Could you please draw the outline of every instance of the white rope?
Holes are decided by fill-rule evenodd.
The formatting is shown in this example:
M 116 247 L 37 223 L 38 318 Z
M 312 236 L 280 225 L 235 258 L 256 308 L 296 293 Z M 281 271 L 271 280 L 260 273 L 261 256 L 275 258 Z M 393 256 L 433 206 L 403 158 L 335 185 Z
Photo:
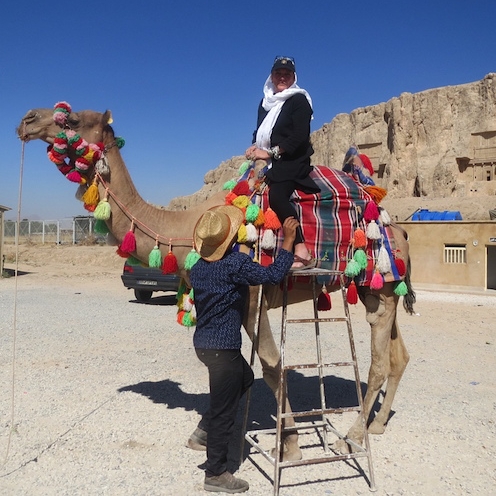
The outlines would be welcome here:
M 16 370 L 16 355 L 17 333 L 17 300 L 19 252 L 19 235 L 22 198 L 22 187 L 24 160 L 25 141 L 22 141 L 20 168 L 19 188 L 17 210 L 17 228 L 15 234 L 15 260 L 14 293 L 13 316 L 12 350 L 11 395 L 11 405 L 10 426 L 6 450 L 3 465 L 7 462 L 10 450 L 12 435 L 15 429 L 15 392 Z

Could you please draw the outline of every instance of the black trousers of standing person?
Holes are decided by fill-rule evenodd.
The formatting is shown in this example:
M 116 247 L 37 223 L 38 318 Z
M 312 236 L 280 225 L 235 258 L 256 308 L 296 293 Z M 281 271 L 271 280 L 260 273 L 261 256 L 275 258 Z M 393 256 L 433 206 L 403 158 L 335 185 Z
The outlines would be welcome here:
M 228 444 L 232 434 L 240 399 L 247 390 L 253 384 L 254 378 L 253 371 L 242 355 L 240 350 L 224 350 L 196 349 L 197 357 L 207 366 L 209 374 L 210 406 L 197 426 L 208 433 L 207 448 L 206 474 L 208 477 L 220 475 L 226 471 L 227 467 Z
M 293 217 L 298 220 L 299 220 L 295 209 L 289 200 L 296 188 L 297 184 L 296 182 L 288 180 L 289 181 L 277 182 L 270 181 L 269 198 L 269 204 L 280 220 L 281 224 L 283 224 L 286 218 Z M 294 244 L 304 243 L 302 231 L 300 226 L 298 226 Z

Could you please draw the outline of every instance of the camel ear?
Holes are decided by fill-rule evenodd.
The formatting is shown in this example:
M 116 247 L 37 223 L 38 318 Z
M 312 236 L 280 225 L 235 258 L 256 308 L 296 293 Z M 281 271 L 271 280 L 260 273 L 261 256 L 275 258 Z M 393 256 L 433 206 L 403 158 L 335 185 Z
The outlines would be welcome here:
M 106 110 L 106 111 L 103 116 L 103 121 L 107 124 L 112 124 L 113 122 L 113 120 L 112 115 L 110 110 Z

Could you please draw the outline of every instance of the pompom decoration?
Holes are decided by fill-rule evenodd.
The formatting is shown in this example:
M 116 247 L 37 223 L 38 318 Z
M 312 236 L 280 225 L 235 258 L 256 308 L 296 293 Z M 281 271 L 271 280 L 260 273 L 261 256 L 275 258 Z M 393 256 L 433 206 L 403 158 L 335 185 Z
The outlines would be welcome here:
M 125 141 L 124 138 L 120 137 L 116 137 L 115 140 L 116 145 L 120 150 L 125 145 Z
M 367 186 L 364 188 L 367 193 L 373 198 L 376 203 L 378 205 L 387 194 L 387 190 L 378 186 L 373 185 L 375 186 Z
M 181 325 L 183 325 L 183 319 L 186 314 L 186 311 L 182 310 L 177 313 L 177 323 Z
M 326 285 L 324 285 L 320 294 L 317 301 L 317 309 L 320 311 L 326 311 L 331 310 L 332 306 L 331 302 L 331 298 L 325 286 Z
M 111 207 L 109 203 L 108 202 L 107 198 L 104 198 L 104 199 L 100 201 L 96 208 L 94 212 L 94 217 L 95 219 L 104 221 L 110 219 L 111 213 Z
M 363 154 L 359 154 L 359 157 L 362 162 L 362 163 L 369 173 L 371 177 L 374 173 L 374 169 L 371 161 L 367 155 Z
M 375 221 L 379 219 L 379 211 L 377 205 L 374 201 L 369 201 L 366 206 L 365 208 L 364 215 L 364 219 L 366 222 Z
M 382 238 L 378 224 L 373 220 L 367 225 L 366 231 L 366 235 L 368 239 L 374 240 L 378 240 Z
M 379 290 L 383 288 L 384 282 L 383 276 L 376 270 L 373 275 L 370 284 L 370 288 L 374 290 Z
M 239 208 L 245 208 L 251 203 L 249 199 L 246 195 L 241 195 L 232 201 L 232 205 L 233 205 Z
M 238 230 L 237 237 L 237 242 L 243 244 L 247 242 L 247 232 L 246 225 L 242 224 L 239 228 Z
M 383 225 L 390 225 L 391 223 L 391 219 L 388 213 L 384 208 L 380 208 L 380 214 L 379 218 Z
M 247 180 L 243 180 L 243 181 L 238 182 L 232 191 L 235 194 L 239 196 L 242 195 L 249 195 L 250 193 L 250 188 Z
M 110 232 L 108 227 L 104 220 L 98 219 L 96 219 L 94 226 L 94 232 L 100 234 L 107 234 Z
M 345 268 L 344 272 L 347 277 L 353 278 L 357 276 L 361 271 L 362 270 L 359 264 L 354 259 L 350 259 L 352 260 L 349 260 Z
M 281 228 L 282 226 L 280 221 L 275 212 L 269 207 L 264 213 L 265 217 L 265 222 L 264 227 L 265 225 L 266 230 L 277 230 Z
M 406 266 L 404 260 L 400 258 L 395 258 L 394 262 L 399 275 L 402 277 L 406 274 Z
M 231 192 L 230 192 L 226 195 L 225 200 L 225 204 L 228 205 L 234 204 L 233 203 L 233 202 L 237 197 L 238 196 Z
M 258 237 L 258 232 L 256 227 L 251 223 L 250 223 L 246 225 L 246 232 L 247 242 L 251 243 L 255 243 L 257 241 Z
M 191 312 L 185 312 L 185 313 L 182 320 L 182 325 L 186 327 L 191 327 L 195 325 L 196 321 L 192 316 Z
M 258 214 L 261 208 L 257 205 L 252 203 L 247 207 L 245 217 L 247 223 L 251 223 L 255 222 L 258 217 Z
M 239 175 L 242 176 L 248 169 L 250 165 L 250 162 L 248 161 L 246 161 L 242 163 L 239 169 Z
M 223 184 L 223 190 L 225 190 L 232 191 L 236 185 L 237 184 L 236 181 L 232 180 L 230 180 Z
M 394 293 L 399 296 L 404 296 L 408 294 L 408 288 L 405 282 L 403 281 L 402 281 L 397 284 L 396 284 L 394 289 Z
M 141 261 L 135 257 L 133 256 L 129 256 L 126 261 L 128 265 L 137 266 L 141 265 Z
M 348 287 L 346 295 L 346 299 L 348 303 L 354 305 L 358 303 L 358 294 L 356 285 L 354 281 L 351 281 L 350 285 Z
M 256 228 L 258 228 L 262 227 L 265 223 L 265 216 L 263 211 L 260 207 L 259 210 L 258 215 L 256 219 L 253 223 Z
M 165 274 L 169 274 L 174 273 L 178 271 L 178 264 L 177 260 L 175 256 L 172 252 L 172 250 L 171 249 L 163 260 L 162 271 Z
M 94 212 L 95 208 L 96 210 L 96 205 L 92 205 L 84 204 L 84 208 L 88 211 L 90 212 Z
M 353 256 L 353 258 L 359 265 L 361 269 L 366 269 L 368 264 L 368 261 L 367 256 L 364 250 L 363 249 L 360 249 L 356 250 Z
M 83 179 L 81 175 L 78 171 L 74 170 L 72 170 L 72 171 L 67 174 L 66 173 L 66 178 L 70 181 L 75 183 L 82 184 L 86 183 L 86 180 L 83 181 Z
M 201 257 L 200 256 L 196 250 L 192 249 L 188 254 L 185 259 L 184 266 L 185 270 L 191 270 L 191 269 Z
M 359 228 L 355 230 L 354 234 L 353 243 L 354 247 L 358 249 L 362 248 L 364 249 L 367 245 L 367 239 L 365 233 L 362 229 Z
M 55 104 L 54 108 L 53 117 L 54 122 L 62 126 L 66 124 L 68 117 L 72 111 L 71 107 L 66 101 L 62 101 Z
M 156 268 L 160 268 L 162 265 L 162 256 L 158 245 L 157 243 L 151 251 L 148 258 L 148 263 L 149 267 Z
M 136 240 L 135 235 L 133 230 L 134 226 L 133 222 L 131 228 L 127 233 L 126 233 L 124 237 L 120 246 L 122 251 L 129 253 L 135 252 L 136 248 Z
M 376 261 L 376 267 L 378 271 L 382 274 L 386 273 L 391 272 L 391 261 L 387 250 L 383 243 L 379 249 L 379 252 Z
M 261 248 L 265 250 L 271 250 L 275 249 L 276 245 L 276 237 L 274 233 L 271 229 L 265 229 L 261 242 Z

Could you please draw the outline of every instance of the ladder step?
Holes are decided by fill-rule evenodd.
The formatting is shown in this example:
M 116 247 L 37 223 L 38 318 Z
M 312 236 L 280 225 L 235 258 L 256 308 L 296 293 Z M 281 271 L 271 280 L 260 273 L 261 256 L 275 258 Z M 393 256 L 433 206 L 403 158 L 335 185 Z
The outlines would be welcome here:
M 288 413 L 282 413 L 280 418 L 298 418 L 311 416 L 333 414 L 338 414 L 350 412 L 360 412 L 361 410 L 359 406 L 353 407 L 334 408 L 318 409 L 314 409 L 305 411 L 301 411 Z
M 348 362 L 334 362 L 322 364 L 301 364 L 285 365 L 282 370 L 289 370 L 308 369 L 329 368 L 334 367 L 349 366 L 353 366 L 356 364 L 352 361 Z
M 333 318 L 322 318 L 292 319 L 286 319 L 286 323 L 315 323 L 320 322 L 324 323 L 341 322 L 348 322 L 349 320 L 348 318 L 344 317 L 335 317 Z

